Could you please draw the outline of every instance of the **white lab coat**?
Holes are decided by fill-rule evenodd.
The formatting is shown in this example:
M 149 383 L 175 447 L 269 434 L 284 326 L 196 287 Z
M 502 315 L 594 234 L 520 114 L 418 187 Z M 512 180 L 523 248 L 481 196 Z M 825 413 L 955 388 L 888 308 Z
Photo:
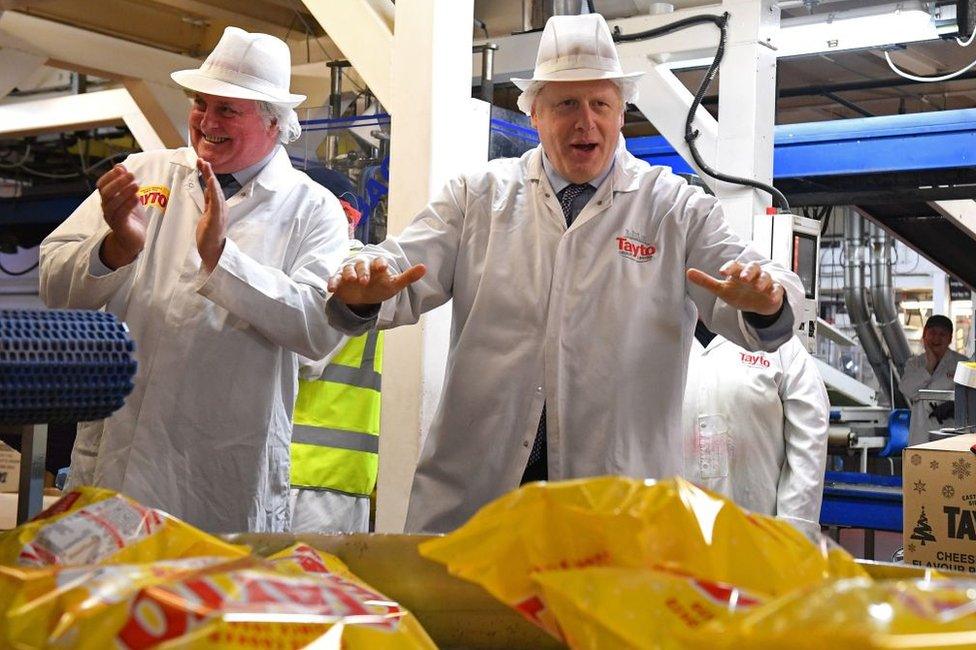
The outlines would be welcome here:
M 518 486 L 534 440 L 543 406 L 546 402 L 550 479 L 612 474 L 654 478 L 681 474 L 681 455 L 670 434 L 680 430 L 681 403 L 688 352 L 699 311 L 706 324 L 749 347 L 776 347 L 790 336 L 788 315 L 785 336 L 763 343 L 738 312 L 685 279 L 685 270 L 693 266 L 715 275 L 726 260 L 764 260 L 728 229 L 717 201 L 662 167 L 652 167 L 627 153 L 620 142 L 613 169 L 569 229 L 543 169 L 541 147 L 518 158 L 491 161 L 486 171 L 453 179 L 399 236 L 364 252 L 384 255 L 396 272 L 420 261 L 428 266 L 426 276 L 381 306 L 377 322 L 381 329 L 416 322 L 422 313 L 453 299 L 451 340 L 443 393 L 416 470 L 405 530 L 443 532 L 459 526 L 484 504 Z M 767 260 L 762 263 L 786 288 L 794 305 L 803 294 L 797 276 Z M 327 309 L 338 327 L 343 311 L 334 304 Z M 365 331 L 371 320 L 348 332 Z
M 72 456 L 71 485 L 93 484 L 118 490 L 150 506 L 160 508 L 210 532 L 277 531 L 288 527 L 289 461 L 291 414 L 297 388 L 297 354 L 321 358 L 339 339 L 325 320 L 326 280 L 347 252 L 347 224 L 340 204 L 329 192 L 294 168 L 280 146 L 267 166 L 228 202 L 229 220 L 225 248 L 213 273 L 207 274 L 196 249 L 195 228 L 204 205 L 193 149 L 162 150 L 129 156 L 125 164 L 147 192 L 147 245 L 135 262 L 100 277 L 93 275 L 101 242 L 109 231 L 102 217 L 99 194 L 95 192 L 41 244 L 40 294 L 48 306 L 107 310 L 126 322 L 136 343 L 137 372 L 134 389 L 122 408 L 107 420 L 81 425 Z
M 810 535 L 818 531 L 826 462 L 829 403 L 825 387 L 812 358 L 797 338 L 792 338 L 774 352 L 750 352 L 717 335 L 705 349 L 696 339 L 692 345 L 684 403 L 683 447 L 685 463 L 684 476 L 705 487 L 728 496 L 749 511 L 786 518 Z
M 899 385 L 899 388 L 911 407 L 909 446 L 929 442 L 929 431 L 955 426 L 952 421 L 941 423 L 930 415 L 933 406 L 937 405 L 942 401 L 923 398 L 918 391 L 922 389 L 947 390 L 954 390 L 954 376 L 957 364 L 961 361 L 966 361 L 967 357 L 951 349 L 945 353 L 931 375 L 926 368 L 926 356 L 924 352 L 909 358 L 906 362 Z

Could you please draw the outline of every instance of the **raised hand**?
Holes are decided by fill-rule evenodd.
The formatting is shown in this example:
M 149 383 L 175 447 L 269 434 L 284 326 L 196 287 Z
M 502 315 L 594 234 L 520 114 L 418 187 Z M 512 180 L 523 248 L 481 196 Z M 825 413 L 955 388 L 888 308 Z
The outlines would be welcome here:
M 198 157 L 197 164 L 198 170 L 203 177 L 204 187 L 205 208 L 196 228 L 196 241 L 199 255 L 206 269 L 211 272 L 216 267 L 225 244 L 228 216 L 228 212 L 223 192 L 215 175 L 209 163 Z
M 371 261 L 359 259 L 342 267 L 328 282 L 328 290 L 348 306 L 353 307 L 379 304 L 395 295 L 410 284 L 422 278 L 427 271 L 423 264 L 414 265 L 398 275 L 391 272 L 386 261 L 378 257 Z
M 139 187 L 133 174 L 119 163 L 99 178 L 96 185 L 100 195 L 103 218 L 111 230 L 103 241 L 99 252 L 102 262 L 114 270 L 131 263 L 144 248 L 146 239 L 147 219 L 143 208 L 137 195 Z
M 717 296 L 731 306 L 741 311 L 751 312 L 763 315 L 775 315 L 783 304 L 784 289 L 756 262 L 751 262 L 745 265 L 735 261 L 729 261 L 718 270 L 724 280 L 719 280 L 697 269 L 689 269 L 686 274 L 689 281 L 704 288 Z

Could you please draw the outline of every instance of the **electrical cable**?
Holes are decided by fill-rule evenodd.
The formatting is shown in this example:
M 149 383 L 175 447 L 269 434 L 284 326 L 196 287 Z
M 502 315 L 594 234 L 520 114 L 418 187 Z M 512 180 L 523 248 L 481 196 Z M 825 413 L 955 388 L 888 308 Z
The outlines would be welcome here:
M 31 143 L 28 143 L 26 147 L 25 152 L 21 160 L 15 163 L 0 163 L 0 168 L 11 169 L 18 168 L 22 166 L 26 161 L 29 157 L 31 152 Z
M 891 70 L 900 76 L 911 81 L 922 82 L 941 82 L 950 80 L 965 73 L 976 66 L 976 58 L 964 67 L 952 73 L 940 76 L 925 77 L 913 75 L 902 70 L 896 66 L 892 60 L 888 51 L 884 52 L 885 59 Z
M 963 47 L 968 47 L 973 41 L 976 36 L 976 24 L 974 24 L 974 28 L 972 32 L 968 38 L 964 41 L 958 37 L 955 39 L 958 44 Z
M 712 168 L 702 159 L 695 142 L 700 135 L 700 131 L 693 129 L 693 122 L 698 109 L 722 61 L 727 41 L 727 26 L 730 14 L 726 12 L 721 15 L 712 15 L 708 14 L 689 17 L 657 28 L 632 34 L 622 34 L 617 26 L 614 31 L 613 38 L 615 42 L 624 43 L 649 39 L 700 24 L 713 23 L 720 31 L 720 37 L 715 56 L 708 68 L 691 105 L 685 121 L 685 133 L 684 137 L 696 166 L 705 174 L 720 181 L 754 188 L 769 193 L 778 204 L 781 211 L 790 212 L 790 207 L 785 195 L 773 186 L 752 179 L 724 174 Z

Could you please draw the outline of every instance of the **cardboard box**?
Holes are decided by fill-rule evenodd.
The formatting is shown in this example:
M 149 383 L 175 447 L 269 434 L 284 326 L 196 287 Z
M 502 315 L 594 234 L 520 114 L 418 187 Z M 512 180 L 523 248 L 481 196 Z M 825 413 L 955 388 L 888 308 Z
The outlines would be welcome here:
M 4 493 L 17 492 L 19 488 L 20 458 L 20 453 L 4 443 L 0 442 L 0 493 Z
M 903 451 L 903 491 L 904 495 L 903 530 L 905 561 L 914 565 L 976 574 L 976 455 L 970 449 L 976 442 L 976 434 L 966 434 L 907 448 Z

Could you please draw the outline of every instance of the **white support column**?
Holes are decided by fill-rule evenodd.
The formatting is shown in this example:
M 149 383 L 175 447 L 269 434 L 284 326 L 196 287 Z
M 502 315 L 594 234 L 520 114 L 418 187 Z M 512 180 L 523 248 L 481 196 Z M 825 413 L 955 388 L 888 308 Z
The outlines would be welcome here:
M 392 114 L 395 110 L 394 102 L 397 97 L 393 90 L 391 71 L 396 64 L 391 58 L 394 48 L 393 24 L 394 6 L 391 0 L 302 0 L 305 6 L 347 58 L 376 97 Z M 405 99 L 412 96 L 412 91 L 399 96 Z M 412 53 L 404 52 L 404 56 L 410 58 Z M 461 5 L 467 4 L 466 0 L 462 0 Z M 396 7 L 396 15 L 401 13 Z M 470 25 L 466 28 L 471 31 Z
M 0 51 L 0 98 L 3 98 L 22 83 L 41 66 L 45 63 L 46 57 L 30 53 L 15 50 L 3 47 Z
M 773 158 L 773 132 L 775 113 L 776 52 L 765 45 L 779 27 L 779 11 L 771 0 L 725 0 L 722 7 L 731 14 L 728 29 L 728 41 L 719 79 L 719 119 L 717 169 L 726 174 L 749 178 L 771 185 Z M 716 182 L 716 195 L 722 199 L 726 218 L 737 234 L 751 240 L 753 215 L 762 214 L 772 201 L 767 192 Z
M 932 273 L 933 301 L 933 314 L 950 315 L 950 295 L 948 283 L 948 275 L 940 269 L 934 269 Z
M 472 45 L 473 0 L 398 0 L 396 10 L 391 82 L 392 109 L 389 217 L 388 231 L 392 236 L 401 231 L 450 177 L 473 165 L 487 161 L 488 104 L 470 98 L 470 53 Z M 397 532 L 402 530 L 419 447 L 428 429 L 441 392 L 450 328 L 450 304 L 425 315 L 418 325 L 391 330 L 386 338 L 383 381 L 377 521 L 377 531 Z M 349 57 L 354 67 L 360 69 L 356 58 Z

